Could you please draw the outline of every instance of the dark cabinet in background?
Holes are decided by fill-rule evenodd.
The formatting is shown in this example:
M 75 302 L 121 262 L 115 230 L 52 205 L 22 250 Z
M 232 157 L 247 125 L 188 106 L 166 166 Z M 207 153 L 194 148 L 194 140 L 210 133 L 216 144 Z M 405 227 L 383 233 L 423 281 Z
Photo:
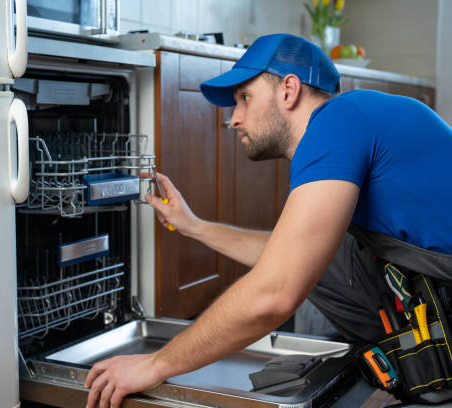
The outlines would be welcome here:
M 204 219 L 258 229 L 269 230 L 273 228 L 281 212 L 289 192 L 289 162 L 284 160 L 253 162 L 247 158 L 234 130 L 228 126 L 234 108 L 217 108 L 205 100 L 199 89 L 200 83 L 230 69 L 235 62 L 159 50 L 157 54 L 156 92 L 156 118 L 155 148 L 158 170 L 170 177 L 196 215 Z M 203 245 L 176 232 L 167 231 L 156 222 L 156 316 L 191 318 L 202 312 L 218 294 L 238 278 L 247 272 L 248 268 L 216 253 Z M 366 80 L 342 75 L 342 91 L 360 88 L 373 89 L 415 97 L 432 106 L 434 102 L 434 89 L 375 80 Z
M 288 164 L 277 161 L 252 162 L 247 158 L 233 129 L 228 126 L 232 113 L 232 108 L 218 109 L 206 101 L 199 90 L 200 83 L 230 69 L 233 62 L 162 51 L 158 53 L 158 64 L 156 86 L 156 129 L 155 142 L 158 170 L 170 177 L 196 215 L 204 219 L 266 230 L 272 229 L 281 210 L 288 190 Z M 248 271 L 246 267 L 221 256 L 203 245 L 173 232 L 169 232 L 158 224 L 156 228 L 156 315 L 189 318 L 198 315 L 225 288 L 239 277 Z
M 367 79 L 343 75 L 341 77 L 341 91 L 344 92 L 356 89 L 370 89 L 384 92 L 394 94 L 408 96 L 419 100 L 434 109 L 435 109 L 435 90 L 436 89 L 424 86 L 407 84 L 405 83 L 391 82 L 385 80 L 375 79 Z

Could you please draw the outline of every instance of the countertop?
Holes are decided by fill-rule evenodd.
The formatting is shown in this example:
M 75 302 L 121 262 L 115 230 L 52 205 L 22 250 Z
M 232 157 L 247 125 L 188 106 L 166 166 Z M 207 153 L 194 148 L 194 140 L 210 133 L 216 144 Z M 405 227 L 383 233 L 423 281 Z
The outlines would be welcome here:
M 140 50 L 144 51 L 163 50 L 178 52 L 189 54 L 236 61 L 241 57 L 246 50 L 238 48 L 192 40 L 182 38 L 158 33 L 134 33 L 120 36 L 118 47 L 131 50 Z M 430 87 L 435 88 L 435 81 L 431 79 L 417 77 L 396 73 L 372 69 L 336 64 L 337 69 L 341 74 L 366 79 L 376 79 L 391 82 L 402 83 L 420 86 Z
M 156 67 L 156 56 L 152 54 L 128 50 L 108 47 L 101 44 L 93 44 L 80 42 L 76 42 L 65 39 L 56 39 L 28 36 L 27 40 L 28 44 L 28 53 L 30 54 L 64 58 L 81 59 L 92 61 L 129 65 L 144 67 Z

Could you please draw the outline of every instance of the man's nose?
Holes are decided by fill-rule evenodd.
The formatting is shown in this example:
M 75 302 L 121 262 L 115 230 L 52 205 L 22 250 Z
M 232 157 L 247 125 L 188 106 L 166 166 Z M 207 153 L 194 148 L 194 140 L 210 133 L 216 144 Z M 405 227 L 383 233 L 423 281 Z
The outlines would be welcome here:
M 242 123 L 242 118 L 238 108 L 236 107 L 235 107 L 230 121 L 230 125 L 232 128 L 236 128 L 240 126 Z

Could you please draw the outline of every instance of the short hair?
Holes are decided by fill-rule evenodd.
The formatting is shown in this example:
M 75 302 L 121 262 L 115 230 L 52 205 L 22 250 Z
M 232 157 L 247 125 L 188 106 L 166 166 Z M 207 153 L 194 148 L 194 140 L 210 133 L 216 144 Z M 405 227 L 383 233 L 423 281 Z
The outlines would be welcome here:
M 334 95 L 329 92 L 325 91 L 307 84 L 306 84 L 310 91 L 313 96 L 318 97 L 325 99 L 329 99 L 333 98 Z
M 264 79 L 276 86 L 280 84 L 283 78 L 281 76 L 266 72 L 264 72 L 261 74 L 264 78 Z
M 322 98 L 323 99 L 331 99 L 334 95 L 328 92 L 312 86 L 305 83 L 301 81 L 304 85 L 306 85 L 310 92 L 313 96 Z M 273 86 L 276 86 L 280 84 L 283 78 L 281 76 L 266 72 L 265 72 L 261 74 L 266 80 L 273 84 Z

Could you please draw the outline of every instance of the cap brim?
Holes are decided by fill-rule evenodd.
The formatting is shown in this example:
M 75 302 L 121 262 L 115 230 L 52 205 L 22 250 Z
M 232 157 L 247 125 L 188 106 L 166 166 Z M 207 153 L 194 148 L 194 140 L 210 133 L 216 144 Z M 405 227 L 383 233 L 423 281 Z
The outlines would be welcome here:
M 234 106 L 236 104 L 233 92 L 233 87 L 249 80 L 263 72 L 262 70 L 257 70 L 245 68 L 233 68 L 233 69 L 223 74 L 205 82 L 201 83 L 200 87 L 201 91 L 206 99 L 213 104 L 222 107 Z

